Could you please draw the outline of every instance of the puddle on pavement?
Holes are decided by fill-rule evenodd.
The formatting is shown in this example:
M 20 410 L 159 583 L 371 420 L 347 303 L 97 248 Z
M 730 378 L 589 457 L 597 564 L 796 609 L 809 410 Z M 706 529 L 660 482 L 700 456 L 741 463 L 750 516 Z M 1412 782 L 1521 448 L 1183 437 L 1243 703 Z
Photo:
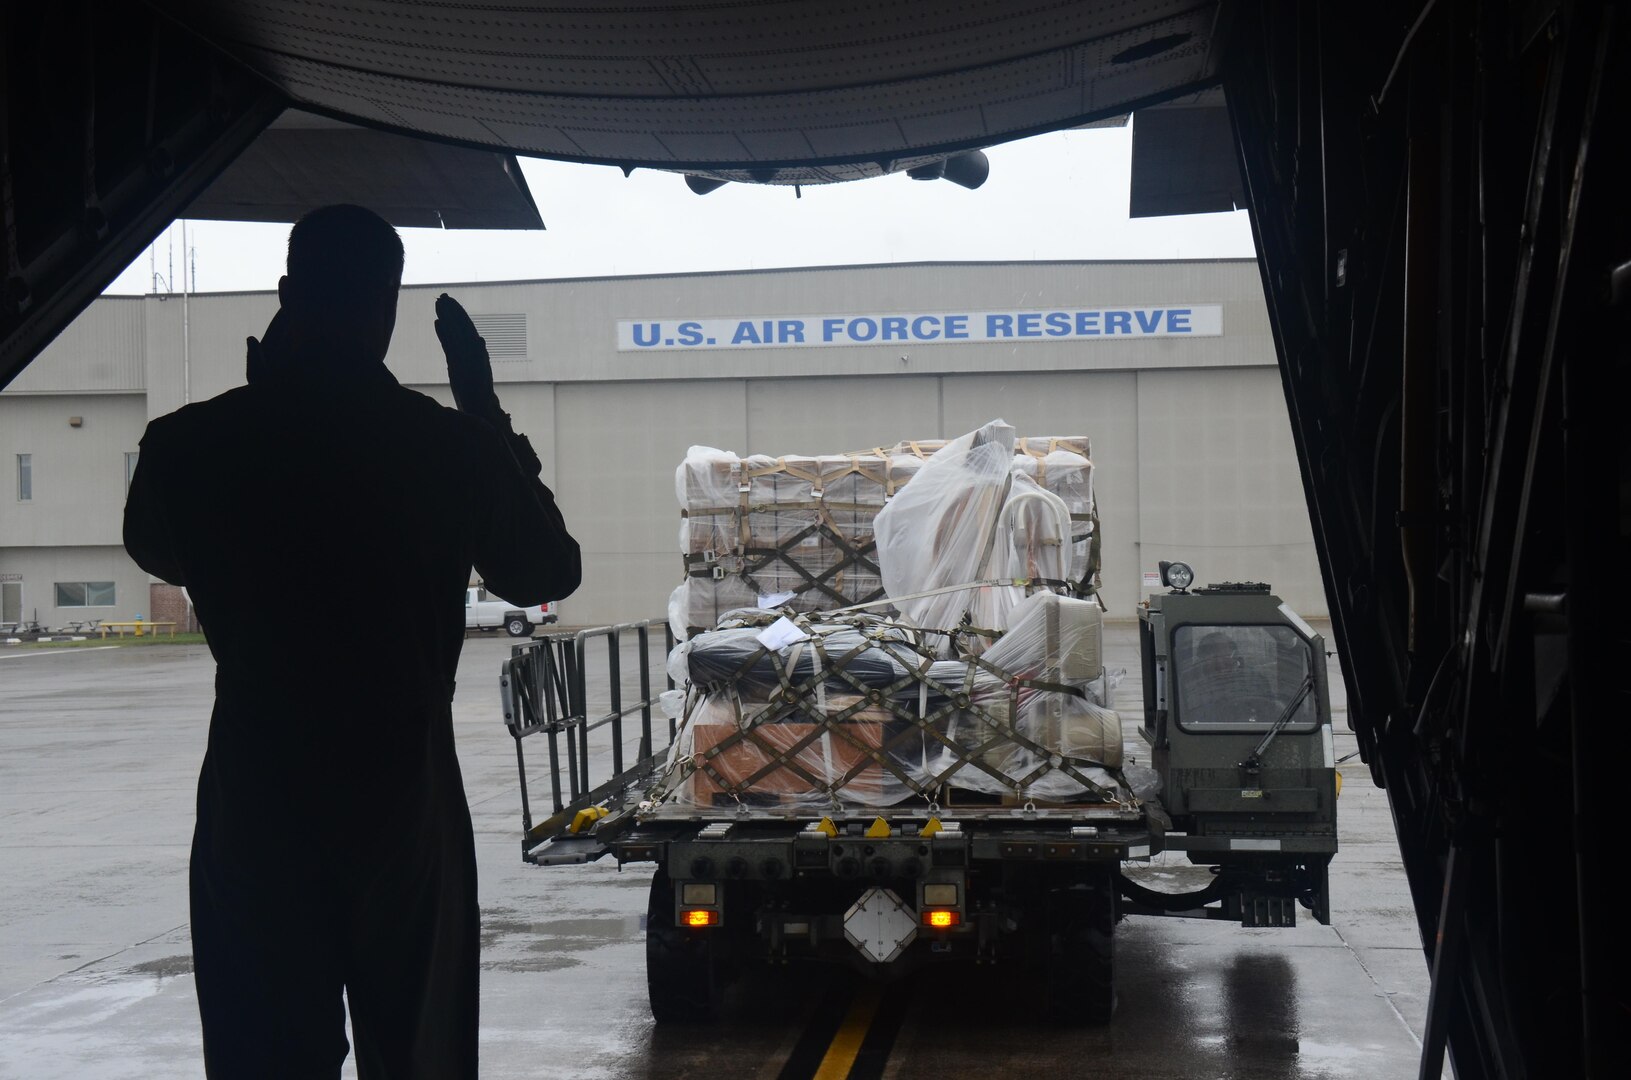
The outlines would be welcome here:
M 516 972 L 544 972 L 575 966 L 583 962 L 571 954 L 588 952 L 610 945 L 628 944 L 643 941 L 643 920 L 641 916 L 595 913 L 567 919 L 531 919 L 512 909 L 495 908 L 485 911 L 482 923 L 483 969 Z
M 125 973 L 154 975 L 160 978 L 165 978 L 191 974 L 193 970 L 193 961 L 191 955 L 175 955 L 133 965 L 125 969 Z

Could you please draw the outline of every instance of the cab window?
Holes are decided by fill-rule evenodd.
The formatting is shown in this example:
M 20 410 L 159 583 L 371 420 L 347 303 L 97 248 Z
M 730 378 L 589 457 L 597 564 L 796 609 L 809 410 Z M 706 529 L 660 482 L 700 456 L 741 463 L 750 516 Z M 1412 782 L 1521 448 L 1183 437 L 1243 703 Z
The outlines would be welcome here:
M 1215 732 L 1267 731 L 1297 702 L 1282 731 L 1314 730 L 1318 719 L 1312 676 L 1314 659 L 1309 643 L 1290 627 L 1282 625 L 1184 625 L 1175 630 L 1173 644 L 1174 703 L 1180 727 Z M 1310 690 L 1296 701 L 1307 683 Z

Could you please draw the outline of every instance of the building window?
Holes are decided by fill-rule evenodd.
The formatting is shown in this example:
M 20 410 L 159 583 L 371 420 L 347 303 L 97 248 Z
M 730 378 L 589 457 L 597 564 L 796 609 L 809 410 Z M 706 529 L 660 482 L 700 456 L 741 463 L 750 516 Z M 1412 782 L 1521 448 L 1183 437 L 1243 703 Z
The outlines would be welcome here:
M 140 452 L 128 452 L 124 454 L 125 466 L 125 491 L 128 496 L 138 462 Z
M 32 454 L 17 454 L 17 488 L 19 501 L 32 501 Z
M 55 587 L 56 606 L 60 608 L 79 607 L 111 607 L 116 605 L 116 591 L 114 582 L 56 582 Z

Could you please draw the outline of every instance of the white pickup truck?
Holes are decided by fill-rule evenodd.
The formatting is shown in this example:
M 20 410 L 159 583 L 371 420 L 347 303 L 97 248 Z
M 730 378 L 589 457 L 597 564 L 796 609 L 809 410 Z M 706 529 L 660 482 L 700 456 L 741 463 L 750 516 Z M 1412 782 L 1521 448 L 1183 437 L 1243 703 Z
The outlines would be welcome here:
M 553 602 L 523 608 L 496 597 L 490 598 L 484 587 L 477 585 L 468 588 L 466 595 L 466 629 L 492 630 L 502 627 L 513 637 L 530 637 L 536 626 L 555 623 L 558 619 Z

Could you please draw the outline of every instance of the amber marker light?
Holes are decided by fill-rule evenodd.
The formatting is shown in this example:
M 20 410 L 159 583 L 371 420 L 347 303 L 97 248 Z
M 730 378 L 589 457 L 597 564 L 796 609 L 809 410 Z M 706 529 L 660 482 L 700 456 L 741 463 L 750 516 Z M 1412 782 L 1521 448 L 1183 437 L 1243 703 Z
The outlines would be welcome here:
M 682 911 L 682 921 L 685 926 L 695 928 L 714 926 L 719 924 L 720 914 L 716 911 L 697 909 Z
M 923 913 L 923 922 L 930 927 L 942 929 L 954 927 L 960 923 L 960 916 L 956 911 L 942 910 L 930 910 Z

